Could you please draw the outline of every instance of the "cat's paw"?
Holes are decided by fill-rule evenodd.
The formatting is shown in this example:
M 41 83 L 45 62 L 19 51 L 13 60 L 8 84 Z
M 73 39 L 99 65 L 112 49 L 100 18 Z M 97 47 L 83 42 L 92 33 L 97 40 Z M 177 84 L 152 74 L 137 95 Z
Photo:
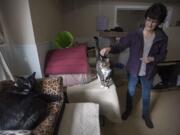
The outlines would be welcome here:
M 110 88 L 108 87 L 104 87 L 106 90 Z

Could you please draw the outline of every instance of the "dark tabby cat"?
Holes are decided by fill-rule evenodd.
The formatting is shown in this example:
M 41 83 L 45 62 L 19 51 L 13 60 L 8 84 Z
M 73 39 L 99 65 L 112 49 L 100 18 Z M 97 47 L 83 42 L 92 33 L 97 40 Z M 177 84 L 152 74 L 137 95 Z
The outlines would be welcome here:
M 107 89 L 108 89 L 111 84 L 112 84 L 111 73 L 112 71 L 110 67 L 110 63 L 109 58 L 105 56 L 101 56 L 100 53 L 99 42 L 98 37 L 94 37 L 94 38 L 96 42 L 96 68 L 98 79 L 99 79 L 101 83 L 101 87 L 103 87 Z
M 0 130 L 12 130 L 25 129 L 29 130 L 35 127 L 46 116 L 47 112 L 47 102 L 45 98 L 39 93 L 34 90 L 34 89 L 36 82 L 35 77 L 35 73 L 33 73 L 33 74 L 26 78 L 22 77 L 18 77 L 15 82 L 15 85 L 10 87 L 6 90 L 2 90 L 0 93 Z

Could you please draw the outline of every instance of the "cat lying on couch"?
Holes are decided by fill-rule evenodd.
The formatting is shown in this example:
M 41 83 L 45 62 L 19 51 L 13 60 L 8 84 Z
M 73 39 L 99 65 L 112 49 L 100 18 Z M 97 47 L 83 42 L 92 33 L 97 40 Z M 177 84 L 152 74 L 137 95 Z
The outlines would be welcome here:
M 34 73 L 26 78 L 22 77 L 17 77 L 15 81 L 13 86 L 8 87 L 4 90 L 0 91 L 0 130 L 30 130 L 36 127 L 48 114 L 47 108 L 49 102 L 57 101 L 58 97 L 45 94 L 43 94 L 35 89 L 36 81 L 35 77 L 35 73 Z

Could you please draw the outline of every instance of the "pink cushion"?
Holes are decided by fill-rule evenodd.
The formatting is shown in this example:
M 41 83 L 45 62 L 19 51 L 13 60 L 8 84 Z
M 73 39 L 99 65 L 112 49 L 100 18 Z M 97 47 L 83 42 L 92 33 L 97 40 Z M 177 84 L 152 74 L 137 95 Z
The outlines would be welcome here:
M 56 49 L 48 52 L 48 54 L 46 60 L 45 75 L 55 74 L 59 74 L 76 73 L 88 73 L 88 69 L 87 54 L 87 48 L 85 45 L 81 45 L 76 47 L 61 49 Z

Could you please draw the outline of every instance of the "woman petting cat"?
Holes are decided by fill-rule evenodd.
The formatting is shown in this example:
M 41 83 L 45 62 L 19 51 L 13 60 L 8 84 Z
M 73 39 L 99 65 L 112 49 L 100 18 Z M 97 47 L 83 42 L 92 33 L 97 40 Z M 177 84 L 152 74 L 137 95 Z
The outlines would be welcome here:
M 167 46 L 168 38 L 166 34 L 164 32 L 159 26 L 163 23 L 167 15 L 167 9 L 163 4 L 159 3 L 156 3 L 149 7 L 145 13 L 144 18 L 145 16 L 145 21 L 144 26 L 139 28 L 135 31 L 120 39 L 118 43 L 109 47 L 105 48 L 103 48 L 99 53 L 103 56 L 109 53 L 119 53 L 127 48 L 131 49 L 130 50 L 130 53 L 128 61 L 126 67 L 128 74 L 128 86 L 126 103 L 126 107 L 125 111 L 122 115 L 122 119 L 125 120 L 128 118 L 131 113 L 131 112 L 133 105 L 133 99 L 135 92 L 136 86 L 139 79 L 142 87 L 142 116 L 144 120 L 147 127 L 152 128 L 154 127 L 150 115 L 150 93 L 153 80 L 153 78 L 156 73 L 157 68 L 156 65 L 164 60 L 166 56 L 167 52 Z

